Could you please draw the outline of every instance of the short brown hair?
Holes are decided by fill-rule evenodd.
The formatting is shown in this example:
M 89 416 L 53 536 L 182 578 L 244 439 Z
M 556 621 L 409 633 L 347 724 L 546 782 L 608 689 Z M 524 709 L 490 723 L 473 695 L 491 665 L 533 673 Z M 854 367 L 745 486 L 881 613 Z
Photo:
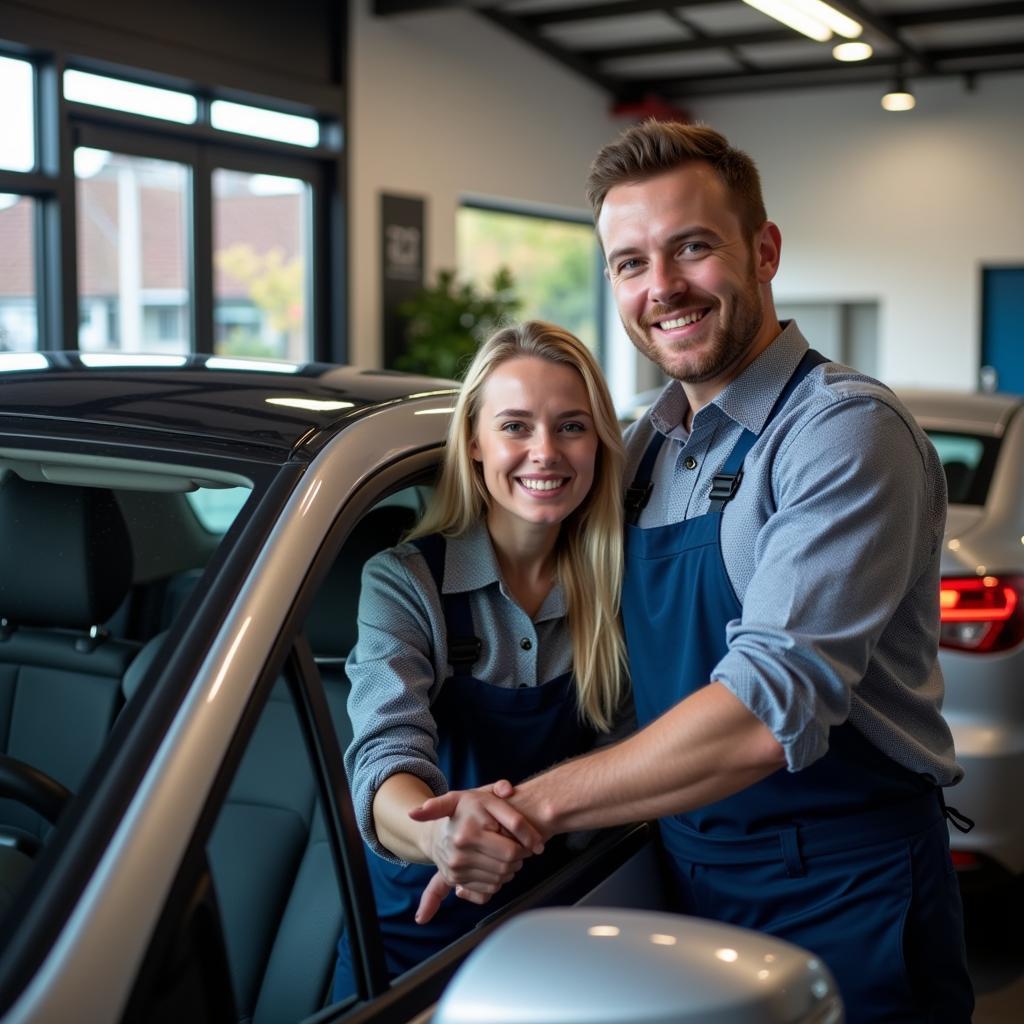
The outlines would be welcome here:
M 605 146 L 593 161 L 587 179 L 587 196 L 593 208 L 595 221 L 599 218 L 606 195 L 616 185 L 640 182 L 694 161 L 704 161 L 712 167 L 734 198 L 741 223 L 748 234 L 752 235 L 767 219 L 758 170 L 752 159 L 745 153 L 730 146 L 724 135 L 705 125 L 658 121 L 652 118 L 626 129 L 614 142 Z

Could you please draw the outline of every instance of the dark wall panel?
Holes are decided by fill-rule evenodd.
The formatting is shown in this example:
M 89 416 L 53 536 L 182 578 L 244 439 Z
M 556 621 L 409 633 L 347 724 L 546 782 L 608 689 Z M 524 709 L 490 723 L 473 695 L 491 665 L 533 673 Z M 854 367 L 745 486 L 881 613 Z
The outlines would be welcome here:
M 147 68 L 191 80 L 297 98 L 328 96 L 343 85 L 344 0 L 167 0 L 161 3 L 140 3 L 136 0 L 42 0 L 0 1 L 0 38 L 43 48 L 59 47 L 86 57 Z M 281 83 L 291 82 L 294 88 L 281 89 Z

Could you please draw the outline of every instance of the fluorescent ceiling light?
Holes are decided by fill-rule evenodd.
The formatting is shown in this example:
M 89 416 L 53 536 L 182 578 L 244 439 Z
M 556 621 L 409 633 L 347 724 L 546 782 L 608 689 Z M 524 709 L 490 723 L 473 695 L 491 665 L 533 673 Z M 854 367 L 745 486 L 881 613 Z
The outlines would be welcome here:
M 862 33 L 863 29 L 860 23 L 837 10 L 823 0 L 786 0 L 786 3 L 826 26 L 838 35 L 851 39 L 858 38 Z
M 832 54 L 835 59 L 845 62 L 853 62 L 868 59 L 873 55 L 873 48 L 867 43 L 860 41 L 848 41 L 836 45 L 832 50 Z
M 832 30 L 819 19 L 798 8 L 795 2 L 787 2 L 787 0 L 744 0 L 748 5 L 773 18 L 800 33 L 816 41 L 825 42 L 832 38 Z

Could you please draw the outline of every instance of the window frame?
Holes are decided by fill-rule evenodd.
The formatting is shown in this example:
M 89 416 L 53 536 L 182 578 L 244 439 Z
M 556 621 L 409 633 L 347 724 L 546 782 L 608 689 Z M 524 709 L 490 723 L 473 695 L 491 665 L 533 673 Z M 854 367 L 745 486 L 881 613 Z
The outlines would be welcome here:
M 469 194 L 459 197 L 455 215 L 464 208 L 489 213 L 501 214 L 587 226 L 594 235 L 595 243 L 594 260 L 597 288 L 595 294 L 594 320 L 596 328 L 596 341 L 594 354 L 603 370 L 607 368 L 609 338 L 607 311 L 610 289 L 605 273 L 605 265 L 602 250 L 597 238 L 592 217 L 585 212 L 530 204 Z M 509 267 L 513 274 L 516 269 Z
M 98 148 L 189 163 L 193 168 L 190 217 L 192 352 L 213 352 L 213 255 L 204 242 L 212 243 L 212 168 L 220 168 L 301 178 L 311 186 L 309 273 L 307 279 L 309 361 L 346 362 L 348 355 L 347 225 L 345 216 L 347 173 L 343 118 L 328 112 L 325 90 L 312 90 L 318 106 L 211 84 L 192 84 L 155 71 L 119 66 L 54 48 L 42 49 L 1 41 L 0 54 L 32 64 L 33 78 L 36 166 L 29 172 L 0 169 L 0 192 L 35 197 L 34 237 L 37 338 L 38 350 L 73 350 L 78 348 L 77 208 L 73 156 L 75 146 L 91 144 L 81 140 L 108 137 L 116 143 Z M 67 100 L 63 94 L 63 73 L 72 68 L 140 84 L 177 89 L 198 98 L 198 116 L 195 124 L 182 124 Z M 213 128 L 208 119 L 211 100 L 222 99 L 315 118 L 321 123 L 321 142 L 316 148 L 274 141 Z

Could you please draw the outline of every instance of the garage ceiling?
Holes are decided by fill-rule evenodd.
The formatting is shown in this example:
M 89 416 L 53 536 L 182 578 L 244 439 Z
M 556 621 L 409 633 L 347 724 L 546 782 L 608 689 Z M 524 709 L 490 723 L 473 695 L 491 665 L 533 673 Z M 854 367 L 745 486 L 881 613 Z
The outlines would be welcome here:
M 960 76 L 970 88 L 977 76 L 992 72 L 1024 70 L 1024 2 L 974 2 L 970 0 L 848 0 L 830 3 L 863 25 L 862 39 L 873 47 L 873 56 L 857 63 L 842 63 L 831 55 L 838 36 L 827 42 L 815 42 L 740 0 L 389 0 L 374 0 L 374 13 L 383 17 L 448 8 L 470 9 L 605 89 L 616 103 L 661 114 L 696 97 L 876 82 L 890 84 L 900 75 L 909 80 L 939 76 Z

